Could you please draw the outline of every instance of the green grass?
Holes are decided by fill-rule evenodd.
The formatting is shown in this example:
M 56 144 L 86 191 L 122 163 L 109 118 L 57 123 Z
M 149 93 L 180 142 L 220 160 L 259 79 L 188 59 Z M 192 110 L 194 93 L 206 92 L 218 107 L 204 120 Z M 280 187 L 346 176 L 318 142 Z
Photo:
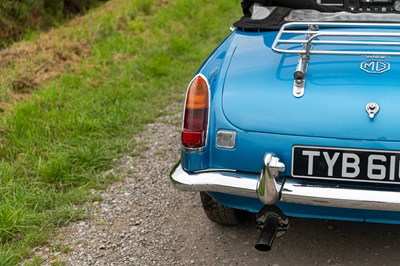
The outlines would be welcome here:
M 52 26 L 59 25 L 77 14 L 86 12 L 89 9 L 100 5 L 105 0 L 20 0 L 16 1 L 4 0 L 0 2 L 0 28 L 2 29 L 0 32 L 0 47 L 4 47 L 15 41 L 19 40 L 24 37 L 34 37 L 38 30 L 47 30 Z
M 73 35 L 90 43 L 90 56 L 79 63 L 77 70 L 67 72 L 33 92 L 30 99 L 13 103 L 13 110 L 5 115 L 0 127 L 0 265 L 13 265 L 30 256 L 32 246 L 46 244 L 46 239 L 59 226 L 84 217 L 79 205 L 95 198 L 88 191 L 93 188 L 103 188 L 116 179 L 103 173 L 112 167 L 113 160 L 133 148 L 132 136 L 141 131 L 145 125 L 164 113 L 165 107 L 174 101 L 181 99 L 187 84 L 204 59 L 229 32 L 229 27 L 240 15 L 240 5 L 236 1 L 226 0 L 215 1 L 195 0 L 182 0 L 160 7 L 160 1 L 120 0 L 114 5 L 108 5 L 89 14 L 90 23 L 83 23 L 79 31 L 67 27 L 58 29 L 56 35 Z M 5 81 L 0 87 L 4 90 L 11 90 Z M 32 265 L 40 264 L 40 258 L 34 258 Z

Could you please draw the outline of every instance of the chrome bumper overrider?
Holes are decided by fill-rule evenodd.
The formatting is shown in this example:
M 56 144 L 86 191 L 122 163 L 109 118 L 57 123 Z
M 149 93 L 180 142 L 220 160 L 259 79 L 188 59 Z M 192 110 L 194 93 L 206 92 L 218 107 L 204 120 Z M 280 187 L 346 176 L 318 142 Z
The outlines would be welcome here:
M 301 179 L 287 178 L 282 182 L 278 182 L 278 178 L 279 173 L 284 171 L 285 165 L 279 161 L 278 157 L 271 153 L 267 153 L 264 158 L 264 165 L 260 175 L 251 174 L 224 170 L 208 171 L 192 173 L 184 171 L 179 163 L 175 166 L 170 175 L 171 181 L 176 188 L 183 191 L 197 191 L 218 192 L 247 197 L 257 198 L 265 204 L 272 205 L 278 201 L 291 203 L 331 207 L 349 208 L 375 210 L 400 211 L 400 189 L 387 190 L 358 188 L 333 181 L 329 183 L 315 180 L 305 180 Z

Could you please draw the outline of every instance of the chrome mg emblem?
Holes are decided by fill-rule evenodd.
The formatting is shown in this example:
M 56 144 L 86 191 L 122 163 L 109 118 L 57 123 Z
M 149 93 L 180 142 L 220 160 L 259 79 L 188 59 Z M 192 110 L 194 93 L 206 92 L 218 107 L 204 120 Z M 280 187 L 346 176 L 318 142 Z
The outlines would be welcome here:
M 386 62 L 378 60 L 372 60 L 368 61 L 362 62 L 360 68 L 364 71 L 371 74 L 380 74 L 390 70 L 390 64 Z
M 371 102 L 366 105 L 366 110 L 370 118 L 373 119 L 375 115 L 379 112 L 380 108 L 378 104 L 374 102 Z

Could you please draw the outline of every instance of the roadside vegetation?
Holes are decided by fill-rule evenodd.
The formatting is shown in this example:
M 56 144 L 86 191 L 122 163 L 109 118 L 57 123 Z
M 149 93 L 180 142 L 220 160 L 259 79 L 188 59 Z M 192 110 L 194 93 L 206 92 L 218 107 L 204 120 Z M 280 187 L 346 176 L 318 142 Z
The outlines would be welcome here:
M 59 25 L 77 14 L 83 13 L 92 8 L 97 6 L 107 0 L 20 0 L 16 1 L 10 0 L 0 1 L 0 47 L 3 47 L 15 41 L 20 40 L 25 35 L 41 30 L 46 30 L 53 26 Z
M 163 0 L 111 0 L 99 8 L 58 28 L 31 40 L 18 43 L 0 53 L 0 109 L 3 113 L 0 128 L 0 265 L 14 265 L 31 256 L 32 247 L 46 244 L 46 240 L 58 227 L 75 220 L 84 218 L 82 203 L 101 200 L 92 190 L 104 188 L 118 178 L 106 173 L 112 168 L 114 159 L 129 151 L 136 144 L 131 141 L 134 134 L 140 132 L 145 125 L 164 113 L 165 107 L 170 103 L 182 99 L 185 88 L 202 61 L 229 32 L 229 26 L 241 15 L 239 2 L 229 0 L 212 1 L 200 0 L 196 1 L 184 0 L 169 1 Z M 33 258 L 29 264 L 40 265 L 40 258 Z

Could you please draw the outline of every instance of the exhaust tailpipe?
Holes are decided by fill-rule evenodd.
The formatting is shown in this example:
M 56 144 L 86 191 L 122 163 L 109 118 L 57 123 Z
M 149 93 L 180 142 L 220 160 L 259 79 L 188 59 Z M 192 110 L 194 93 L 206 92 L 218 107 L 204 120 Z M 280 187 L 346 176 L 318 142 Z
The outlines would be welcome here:
M 271 250 L 274 241 L 276 237 L 282 236 L 287 230 L 289 225 L 289 219 L 283 215 L 280 209 L 274 206 L 270 206 L 266 205 L 257 215 L 256 222 L 257 224 L 257 228 L 261 230 L 259 238 L 255 245 L 255 247 L 257 250 L 266 252 Z
M 266 223 L 260 234 L 259 238 L 255 245 L 255 248 L 260 251 L 270 251 L 272 247 L 272 245 L 275 239 L 277 231 L 277 226 L 273 223 Z

